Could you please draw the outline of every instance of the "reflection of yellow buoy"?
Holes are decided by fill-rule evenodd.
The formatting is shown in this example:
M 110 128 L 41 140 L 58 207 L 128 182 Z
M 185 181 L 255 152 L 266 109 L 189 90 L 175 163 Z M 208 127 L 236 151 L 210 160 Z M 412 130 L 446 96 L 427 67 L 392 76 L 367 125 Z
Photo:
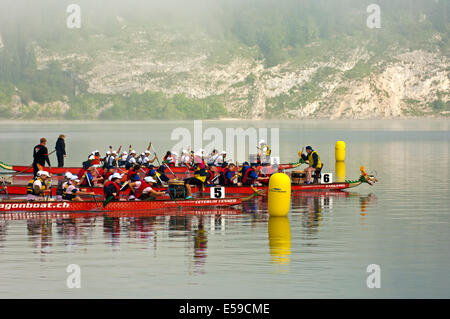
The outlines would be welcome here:
M 289 176 L 283 173 L 276 173 L 271 176 L 269 181 L 268 198 L 268 209 L 270 216 L 287 216 L 290 208 L 291 190 L 291 182 Z
M 338 161 L 345 161 L 346 145 L 344 141 L 337 141 L 335 145 L 335 160 Z
M 289 221 L 287 217 L 273 217 L 269 217 L 268 226 L 269 239 L 270 253 L 272 257 L 272 261 L 275 263 L 283 264 L 287 264 L 291 261 L 289 257 L 291 253 L 291 241 L 290 226 Z
M 335 162 L 336 180 L 338 182 L 345 182 L 346 173 L 346 169 L 345 162 L 341 161 L 337 161 L 338 162 Z

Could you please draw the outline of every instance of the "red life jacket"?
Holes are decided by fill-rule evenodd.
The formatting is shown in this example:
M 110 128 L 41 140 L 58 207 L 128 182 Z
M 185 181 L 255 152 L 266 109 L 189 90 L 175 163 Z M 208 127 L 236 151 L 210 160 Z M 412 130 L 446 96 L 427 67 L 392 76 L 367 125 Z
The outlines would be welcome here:
M 221 168 L 220 175 L 219 179 L 220 178 L 224 185 L 222 186 L 227 186 L 231 184 L 229 180 L 228 180 L 226 176 L 228 172 L 231 172 L 233 177 L 233 172 L 228 169 L 228 167 L 226 167 L 222 169 Z
M 85 173 L 87 171 L 83 168 L 81 168 L 77 175 L 78 175 L 79 179 L 81 179 Z
M 108 180 L 109 178 L 113 173 L 114 172 L 108 171 L 105 173 L 104 172 L 103 178 L 104 176 L 104 180 Z
M 114 185 L 116 189 L 115 193 L 118 195 L 114 197 L 116 198 L 114 199 L 118 199 L 119 197 L 120 187 L 121 186 L 116 183 L 112 181 L 107 181 L 104 185 L 104 191 L 105 193 L 105 189 L 111 185 Z
M 92 161 L 91 159 L 91 164 L 94 165 L 99 165 L 100 163 L 100 157 L 94 155 L 94 159 Z
M 249 173 L 253 171 L 254 173 L 255 171 L 252 167 L 248 167 L 244 173 L 244 174 L 242 178 L 242 183 L 245 184 L 246 184 L 246 181 L 247 183 Z
M 152 187 L 152 185 L 144 181 L 142 181 L 141 184 L 135 192 L 135 197 L 139 199 L 143 193 L 144 189 L 148 187 Z

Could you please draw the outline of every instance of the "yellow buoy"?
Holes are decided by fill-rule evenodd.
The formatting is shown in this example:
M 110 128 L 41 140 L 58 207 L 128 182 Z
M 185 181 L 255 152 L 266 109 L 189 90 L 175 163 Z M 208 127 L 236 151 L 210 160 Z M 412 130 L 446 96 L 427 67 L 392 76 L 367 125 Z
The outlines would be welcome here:
M 290 208 L 291 192 L 291 182 L 289 176 L 283 173 L 276 173 L 271 176 L 269 181 L 268 198 L 268 209 L 270 216 L 287 216 Z
M 269 217 L 268 226 L 269 241 L 270 253 L 272 257 L 272 262 L 280 264 L 287 264 L 291 261 L 289 257 L 291 254 L 291 237 L 289 219 L 286 217 L 273 217 Z
M 346 173 L 346 169 L 345 162 L 343 161 L 336 161 L 335 164 L 336 178 L 336 182 L 345 182 Z
M 335 145 L 335 160 L 338 161 L 345 161 L 346 145 L 344 141 L 337 141 Z

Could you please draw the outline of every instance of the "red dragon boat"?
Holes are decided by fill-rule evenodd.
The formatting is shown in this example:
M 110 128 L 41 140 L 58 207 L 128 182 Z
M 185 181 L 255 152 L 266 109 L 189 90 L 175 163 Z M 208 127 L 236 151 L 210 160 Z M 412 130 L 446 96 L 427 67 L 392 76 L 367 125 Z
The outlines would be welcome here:
M 18 165 L 10 165 L 0 162 L 0 168 L 7 170 L 19 172 L 24 173 L 32 173 L 34 169 L 30 166 Z M 81 167 L 61 167 L 63 168 L 55 167 L 50 168 L 46 167 L 43 169 L 53 174 L 63 174 L 67 172 L 71 172 L 73 174 L 77 174 L 81 169 Z M 166 173 L 169 174 L 172 172 L 176 174 L 185 174 L 190 172 L 189 168 L 184 166 L 178 166 L 172 167 L 170 169 L 166 169 Z M 278 170 L 283 170 L 290 169 L 298 167 L 301 163 L 291 163 L 287 164 L 282 164 L 278 165 Z
M 220 199 L 196 198 L 184 200 L 161 199 L 150 201 L 115 201 L 111 202 L 104 208 L 102 202 L 88 201 L 77 202 L 61 201 L 41 201 L 29 202 L 22 200 L 10 200 L 0 201 L 0 213 L 7 213 L 15 211 L 28 212 L 89 212 L 134 211 L 161 210 L 174 208 L 213 207 L 219 207 L 240 205 L 244 201 L 249 199 L 254 196 L 250 196 L 246 198 L 228 198 Z

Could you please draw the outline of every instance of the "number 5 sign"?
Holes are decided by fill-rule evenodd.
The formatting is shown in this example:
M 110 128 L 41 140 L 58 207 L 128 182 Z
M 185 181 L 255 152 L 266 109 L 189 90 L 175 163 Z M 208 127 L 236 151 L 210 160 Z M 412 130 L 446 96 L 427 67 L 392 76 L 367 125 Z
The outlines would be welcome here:
M 225 187 L 211 187 L 210 190 L 210 198 L 214 199 L 219 198 L 225 198 Z
M 321 183 L 323 184 L 327 184 L 332 183 L 332 173 L 324 173 L 323 175 L 322 173 L 321 179 Z

